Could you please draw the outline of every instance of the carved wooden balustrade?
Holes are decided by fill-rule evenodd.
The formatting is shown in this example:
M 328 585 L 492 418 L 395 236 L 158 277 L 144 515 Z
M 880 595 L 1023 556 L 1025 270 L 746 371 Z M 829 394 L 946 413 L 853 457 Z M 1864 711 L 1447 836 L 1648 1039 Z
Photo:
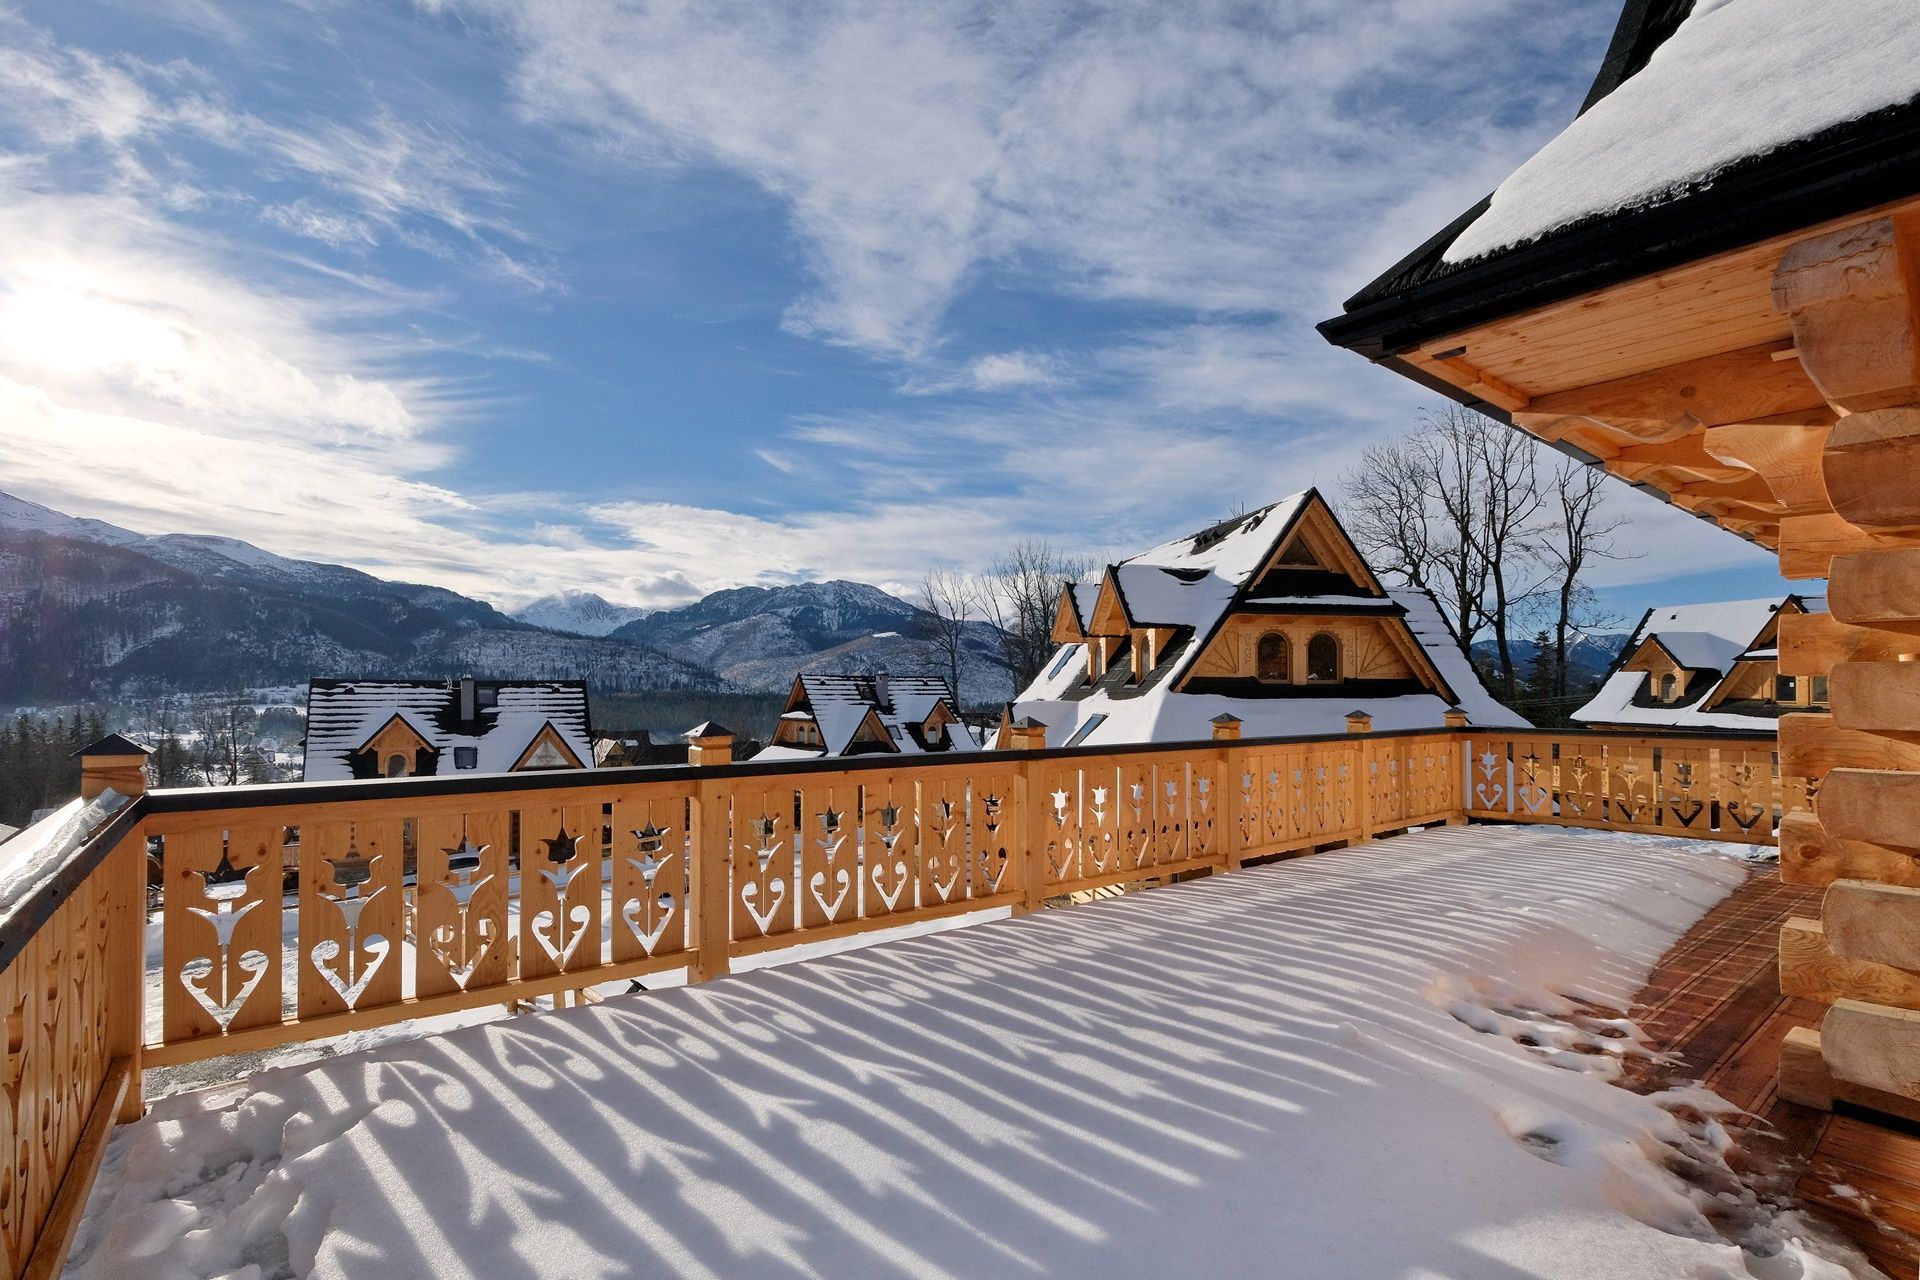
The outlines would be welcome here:
M 0 1235 L 9 1274 L 56 1274 L 112 1120 L 140 1114 L 140 1070 L 545 995 L 561 1002 L 602 983 L 680 969 L 696 983 L 726 974 L 733 959 L 986 908 L 1027 911 L 1080 891 L 1239 868 L 1244 862 L 1467 817 L 1625 829 L 1757 843 L 1771 840 L 1782 810 L 1806 803 L 1806 787 L 1777 779 L 1773 740 L 1443 729 L 1296 739 L 410 779 L 144 793 L 108 813 L 78 803 L 0 850 L 0 1010 L 7 1034 L 0 1074 Z M 150 856 L 160 870 L 160 906 L 142 930 Z

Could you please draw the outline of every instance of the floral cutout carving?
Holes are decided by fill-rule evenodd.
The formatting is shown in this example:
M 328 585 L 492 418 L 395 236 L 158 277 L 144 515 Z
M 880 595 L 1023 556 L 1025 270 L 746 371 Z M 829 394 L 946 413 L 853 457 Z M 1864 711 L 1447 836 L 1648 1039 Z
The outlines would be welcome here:
M 314 968 L 349 1008 L 353 1008 L 391 952 L 391 943 L 384 935 L 372 934 L 360 938 L 360 919 L 366 907 L 386 892 L 386 886 L 377 887 L 370 893 L 363 893 L 364 886 L 372 880 L 373 870 L 384 855 L 364 856 L 351 843 L 346 854 L 339 858 L 326 858 L 337 893 L 319 892 L 319 897 L 333 905 L 340 915 L 347 935 L 344 945 L 337 939 L 322 940 L 311 949 L 310 956 Z M 339 966 L 344 956 L 344 972 Z
M 251 947 L 234 958 L 232 950 L 237 925 L 260 904 L 260 899 L 240 903 L 248 894 L 248 881 L 258 866 L 236 868 L 224 849 L 219 863 L 210 870 L 197 873 L 202 879 L 201 893 L 211 907 L 189 906 L 185 910 L 205 921 L 212 930 L 217 956 L 200 956 L 186 962 L 178 975 L 184 987 L 224 1032 L 263 979 L 271 964 L 267 954 Z M 239 981 L 235 982 L 235 968 L 239 970 Z
M 631 831 L 637 856 L 627 855 L 626 862 L 641 878 L 641 892 L 622 902 L 620 915 L 646 955 L 652 956 L 679 908 L 679 903 L 669 885 L 659 884 L 661 872 L 679 860 L 680 853 L 666 850 L 668 830 L 649 822 L 645 827 Z
M 447 856 L 447 869 L 439 884 L 453 900 L 457 914 L 455 922 L 438 924 L 429 934 L 427 942 L 432 953 L 460 989 L 464 990 L 472 976 L 495 942 L 495 921 L 488 916 L 472 917 L 471 903 L 478 891 L 493 880 L 491 873 L 475 877 L 491 845 L 475 845 L 464 836 L 458 846 L 444 850 Z
M 545 859 L 550 865 L 539 868 L 539 874 L 555 891 L 555 907 L 538 912 L 531 920 L 531 930 L 536 940 L 558 968 L 564 972 L 589 931 L 592 913 L 586 903 L 568 904 L 570 885 L 589 865 L 579 858 L 579 843 L 583 837 L 569 834 L 563 822 L 556 836 L 540 840 L 546 847 Z

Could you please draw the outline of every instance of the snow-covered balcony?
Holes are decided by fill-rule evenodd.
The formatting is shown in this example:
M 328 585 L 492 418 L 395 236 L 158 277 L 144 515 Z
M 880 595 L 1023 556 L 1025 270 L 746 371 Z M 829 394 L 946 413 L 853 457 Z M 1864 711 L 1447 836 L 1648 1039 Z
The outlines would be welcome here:
M 1790 1247 L 1760 1209 L 1730 1227 L 1662 1163 L 1716 1160 L 1717 1130 L 1701 1097 L 1644 1097 L 1607 1083 L 1643 1047 L 1616 1019 L 1667 944 L 1744 874 L 1724 851 L 1760 850 L 1804 789 L 1773 774 L 1772 742 L 1450 730 L 927 758 L 409 780 L 101 797 L 22 847 L 0 936 L 0 998 L 13 1013 L 6 1118 L 20 1169 L 0 1210 L 13 1269 L 79 1276 L 1160 1274 L 1172 1263 L 1247 1274 L 1335 1255 L 1343 1275 L 1676 1275 Z M 245 1076 L 232 1086 L 165 1097 L 141 1120 L 142 1087 Z M 319 1046 L 323 1061 L 245 1074 L 273 1057 Z M 153 909 L 142 892 L 149 843 L 163 872 Z M 1459 826 L 1468 816 L 1550 826 Z

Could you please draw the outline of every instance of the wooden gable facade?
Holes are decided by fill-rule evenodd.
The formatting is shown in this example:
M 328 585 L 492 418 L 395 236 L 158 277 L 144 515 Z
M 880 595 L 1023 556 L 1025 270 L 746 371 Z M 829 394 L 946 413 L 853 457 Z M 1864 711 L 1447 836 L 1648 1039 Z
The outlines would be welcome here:
M 1171 677 L 1174 692 L 1250 697 L 1433 693 L 1451 702 L 1457 695 L 1408 627 L 1405 618 L 1317 491 L 1309 491 L 1284 523 L 1275 528 L 1264 559 L 1232 586 L 1232 600 L 1217 616 L 1181 617 L 1176 611 L 1156 612 L 1154 603 L 1130 603 L 1125 581 L 1138 567 L 1179 575 L 1185 570 L 1132 561 L 1106 567 L 1097 582 L 1064 584 L 1057 607 L 1054 640 L 1083 647 L 1084 684 L 1099 684 L 1119 665 L 1125 669 L 1122 685 L 1141 686 L 1163 675 L 1175 651 L 1197 650 Z M 1192 540 L 1202 550 L 1212 531 L 1201 531 Z
M 1783 880 L 1827 886 L 1822 920 L 1789 923 L 1803 944 L 1782 952 L 1783 987 L 1834 1003 L 1820 1035 L 1790 1035 L 1782 1060 L 1781 1093 L 1820 1106 L 1839 1098 L 1901 1114 L 1920 1114 L 1920 1014 L 1889 1003 L 1888 993 L 1920 974 L 1920 681 L 1920 100 L 1890 86 L 1878 109 L 1812 123 L 1803 134 L 1739 156 L 1726 152 L 1728 111 L 1772 111 L 1771 102 L 1730 102 L 1740 92 L 1818 105 L 1843 80 L 1855 90 L 1888 81 L 1857 69 L 1917 41 L 1910 25 L 1836 45 L 1829 6 L 1695 6 L 1688 0 L 1630 0 L 1585 108 L 1582 132 L 1658 130 L 1666 156 L 1697 146 L 1703 168 L 1643 199 L 1593 203 L 1591 212 L 1498 244 L 1483 233 L 1470 254 L 1454 247 L 1526 186 L 1504 186 L 1352 298 L 1321 330 L 1330 340 L 1510 425 L 1734 534 L 1776 550 L 1784 577 L 1827 581 L 1827 613 L 1789 613 L 1779 620 L 1776 675 L 1828 684 L 1831 712 L 1791 712 L 1778 721 L 1781 772 L 1811 779 L 1811 806 L 1785 815 L 1778 828 Z M 1570 130 L 1523 167 L 1544 174 L 1582 145 Z M 1740 49 L 1738 79 L 1709 81 L 1728 49 Z

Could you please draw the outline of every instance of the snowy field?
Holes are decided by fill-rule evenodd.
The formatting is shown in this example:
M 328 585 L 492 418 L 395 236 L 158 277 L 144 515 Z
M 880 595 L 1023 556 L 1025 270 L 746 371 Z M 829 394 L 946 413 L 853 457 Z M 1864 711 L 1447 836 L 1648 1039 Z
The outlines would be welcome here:
M 69 1277 L 439 1277 L 1278 1276 L 1312 1278 L 1787 1280 L 1873 1274 L 1760 1204 L 1727 1171 L 1717 1101 L 1697 1089 L 1644 1097 L 1609 1084 L 1623 1055 L 1646 1052 L 1634 1030 L 1603 1011 L 1626 1006 L 1662 950 L 1747 873 L 1712 845 L 1521 827 L 1458 827 L 1019 919 L 996 921 L 689 987 L 482 1025 L 253 1076 L 244 1085 L 172 1097 L 116 1135 L 68 1268 Z

